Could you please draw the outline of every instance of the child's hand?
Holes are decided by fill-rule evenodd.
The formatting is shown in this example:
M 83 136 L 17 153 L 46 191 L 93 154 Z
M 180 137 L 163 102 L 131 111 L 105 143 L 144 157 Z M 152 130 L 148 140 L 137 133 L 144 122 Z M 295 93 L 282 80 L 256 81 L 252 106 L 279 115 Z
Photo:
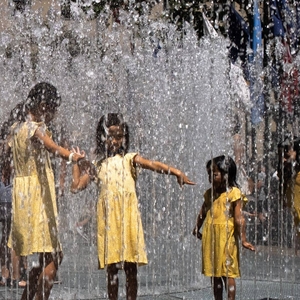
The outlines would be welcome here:
M 199 231 L 197 227 L 196 226 L 193 230 L 192 234 L 198 238 L 198 239 L 202 240 L 202 235 Z
M 261 223 L 264 223 L 266 219 L 266 218 L 263 213 L 258 213 L 258 217 Z
M 85 158 L 85 151 L 79 149 L 79 147 L 74 148 L 74 146 L 71 151 L 73 154 L 74 152 L 73 159 L 76 163 L 77 162 L 82 159 Z
M 178 174 L 177 177 L 177 181 L 181 188 L 184 184 L 195 185 L 196 183 L 191 181 L 184 173 L 180 172 L 179 176 Z
M 250 243 L 246 241 L 243 241 L 242 244 L 243 247 L 252 251 L 255 251 L 255 247 Z

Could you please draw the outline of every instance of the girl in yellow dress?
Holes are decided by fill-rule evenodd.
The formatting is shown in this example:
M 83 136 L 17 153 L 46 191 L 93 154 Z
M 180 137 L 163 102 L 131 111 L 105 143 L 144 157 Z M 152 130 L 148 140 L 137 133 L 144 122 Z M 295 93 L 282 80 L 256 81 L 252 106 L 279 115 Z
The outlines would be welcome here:
M 12 203 L 12 223 L 8 246 L 19 256 L 26 256 L 39 252 L 39 266 L 32 268 L 29 273 L 28 285 L 22 295 L 22 300 L 41 299 L 48 299 L 51 290 L 58 266 L 62 258 L 61 248 L 58 236 L 57 219 L 57 211 L 54 178 L 49 156 L 49 151 L 65 159 L 76 162 L 85 156 L 79 152 L 74 153 L 57 145 L 52 139 L 50 133 L 47 129 L 47 125 L 53 119 L 60 104 L 60 98 L 55 87 L 48 83 L 42 82 L 35 85 L 31 90 L 22 108 L 22 112 L 19 116 L 19 121 L 12 125 L 6 156 L 8 162 L 11 151 L 13 159 L 13 169 L 14 173 L 13 180 Z M 5 176 L 10 177 L 9 166 L 6 162 L 6 169 Z
M 279 158 L 278 171 L 278 175 L 280 183 L 280 195 L 283 200 L 283 207 L 291 209 L 293 216 L 295 235 L 295 256 L 300 248 L 300 138 L 296 137 L 289 137 L 287 136 L 283 142 L 278 145 L 278 154 Z
M 223 155 L 214 158 L 206 164 L 209 181 L 213 186 L 204 193 L 204 202 L 197 218 L 197 222 L 192 234 L 202 240 L 202 273 L 212 278 L 213 290 L 215 299 L 219 300 L 223 299 L 223 283 L 228 292 L 228 299 L 234 300 L 236 291 L 235 278 L 240 277 L 239 262 L 239 251 L 238 238 L 241 239 L 242 246 L 253 251 L 254 247 L 246 240 L 245 229 L 245 220 L 242 213 L 242 207 L 247 200 L 237 186 L 236 179 L 236 173 L 237 171 L 235 163 L 230 156 Z M 203 224 L 203 232 L 199 232 Z
M 128 149 L 129 135 L 128 127 L 121 114 L 110 113 L 101 117 L 97 127 L 96 138 L 97 147 L 96 152 L 97 157 L 92 168 L 87 161 L 77 164 L 73 165 L 73 176 L 72 191 L 75 192 L 86 188 L 91 179 L 94 179 L 98 185 L 100 193 L 97 206 L 97 232 L 98 256 L 100 268 L 107 267 L 108 299 L 118 299 L 118 269 L 124 269 L 126 276 L 126 287 L 127 299 L 135 300 L 137 296 L 137 266 L 147 264 L 147 259 L 144 240 L 144 236 L 138 204 L 135 184 L 136 186 L 137 167 L 148 169 L 159 173 L 175 175 L 180 186 L 184 184 L 194 184 L 183 172 L 160 162 L 147 160 L 136 153 L 127 153 Z

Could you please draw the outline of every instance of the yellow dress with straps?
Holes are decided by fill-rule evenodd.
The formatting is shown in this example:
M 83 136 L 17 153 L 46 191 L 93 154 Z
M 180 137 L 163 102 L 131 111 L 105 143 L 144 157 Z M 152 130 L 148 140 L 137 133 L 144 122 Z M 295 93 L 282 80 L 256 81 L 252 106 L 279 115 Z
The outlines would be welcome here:
M 48 151 L 44 148 L 42 144 L 34 135 L 35 131 L 39 128 L 47 134 L 51 136 L 44 123 L 38 123 L 30 121 L 22 123 L 15 123 L 12 127 L 11 137 L 9 143 L 12 149 L 14 166 L 14 174 L 12 198 L 12 223 L 8 246 L 16 251 L 17 255 L 27 256 L 34 253 L 51 252 L 60 251 L 61 248 L 58 236 L 57 209 L 54 178 Z
M 97 233 L 98 255 L 100 268 L 104 268 L 108 264 L 123 262 L 131 262 L 140 265 L 147 264 L 147 258 L 146 254 L 143 229 L 139 210 L 135 184 L 136 178 L 136 170 L 133 164 L 133 159 L 136 153 L 127 153 L 124 157 L 119 154 L 108 158 L 100 163 L 95 162 L 97 170 L 97 177 L 100 193 L 97 205 Z
M 227 277 L 235 278 L 240 277 L 239 260 L 239 254 L 238 239 L 234 227 L 234 219 L 232 203 L 240 199 L 246 204 L 247 200 L 238 188 L 234 187 L 230 189 L 230 190 L 219 195 L 212 195 L 212 189 L 207 190 L 204 195 L 204 201 L 207 212 L 203 226 L 202 237 L 202 272 L 205 276 L 214 277 Z
M 294 225 L 298 233 L 299 231 L 300 233 L 300 227 L 299 229 L 300 223 L 300 172 L 298 172 L 295 177 L 294 179 L 290 180 L 287 184 L 286 194 L 287 202 L 287 207 L 291 208 L 293 213 L 294 221 Z

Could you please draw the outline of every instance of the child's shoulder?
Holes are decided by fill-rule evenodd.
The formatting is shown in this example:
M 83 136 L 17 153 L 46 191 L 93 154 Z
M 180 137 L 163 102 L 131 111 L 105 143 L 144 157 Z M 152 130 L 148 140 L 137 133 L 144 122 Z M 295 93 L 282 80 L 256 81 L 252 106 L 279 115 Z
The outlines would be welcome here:
M 129 152 L 125 154 L 124 157 L 126 159 L 131 161 L 138 153 L 134 152 Z
M 47 127 L 45 123 L 43 122 L 37 122 L 33 121 L 29 120 L 31 121 L 20 122 L 22 123 L 17 123 L 18 128 L 25 128 L 29 130 L 36 130 L 38 128 L 42 128 L 43 130 L 47 130 Z
M 238 200 L 243 200 L 243 202 L 247 202 L 248 201 L 244 194 L 242 192 L 238 187 L 232 187 L 229 191 L 229 195 L 228 195 L 230 199 L 232 202 Z
M 36 124 L 36 122 L 28 121 L 24 122 L 15 122 L 11 127 L 11 131 L 13 134 L 22 135 L 27 135 L 29 131 L 29 135 L 30 136 L 33 134 L 30 134 L 32 132 L 34 133 L 38 126 L 34 125 Z
M 240 188 L 234 186 L 230 188 L 230 191 L 233 193 L 242 193 L 240 189 Z
M 97 155 L 92 161 L 93 165 L 94 165 L 97 167 L 101 167 L 101 165 L 107 161 L 122 160 L 129 161 L 127 162 L 132 162 L 133 158 L 138 154 L 134 152 L 129 152 L 131 153 L 127 153 L 124 155 L 118 154 L 114 156 L 110 157 L 105 157 L 105 155 L 103 154 Z
M 128 152 L 123 156 L 134 156 L 138 154 L 137 152 Z

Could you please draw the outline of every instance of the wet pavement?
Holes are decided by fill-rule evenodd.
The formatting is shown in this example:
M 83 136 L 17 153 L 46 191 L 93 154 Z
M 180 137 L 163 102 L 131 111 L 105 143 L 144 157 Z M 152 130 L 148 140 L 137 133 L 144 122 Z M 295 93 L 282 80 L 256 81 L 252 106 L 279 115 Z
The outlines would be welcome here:
M 292 249 L 273 246 L 258 246 L 256 254 L 249 251 L 242 251 L 242 260 L 247 262 L 241 266 L 243 277 L 237 280 L 237 294 L 236 299 L 245 300 L 263 300 L 267 299 L 271 300 L 278 299 L 284 300 L 291 299 L 300 299 L 300 257 L 295 256 Z M 54 285 L 50 298 L 52 300 L 65 300 L 78 299 L 87 300 L 106 299 L 106 279 L 104 270 L 98 270 L 94 245 L 88 244 L 85 240 L 80 237 L 75 240 L 76 247 L 72 247 L 69 240 L 69 247 L 64 247 L 64 259 L 60 269 L 58 278 L 61 282 Z M 180 284 L 168 285 L 161 282 L 159 287 L 152 285 L 151 280 L 143 267 L 140 267 L 138 271 L 139 281 L 139 295 L 138 299 L 148 300 L 155 299 L 160 300 L 183 299 L 187 300 L 202 299 L 213 299 L 212 290 L 210 286 L 210 282 L 208 278 L 203 278 L 198 284 L 196 283 L 187 288 L 182 288 Z M 22 289 L 11 289 L 4 287 L 0 287 L 0 299 L 20 300 Z M 125 280 L 123 272 L 119 272 L 120 299 L 125 299 Z

